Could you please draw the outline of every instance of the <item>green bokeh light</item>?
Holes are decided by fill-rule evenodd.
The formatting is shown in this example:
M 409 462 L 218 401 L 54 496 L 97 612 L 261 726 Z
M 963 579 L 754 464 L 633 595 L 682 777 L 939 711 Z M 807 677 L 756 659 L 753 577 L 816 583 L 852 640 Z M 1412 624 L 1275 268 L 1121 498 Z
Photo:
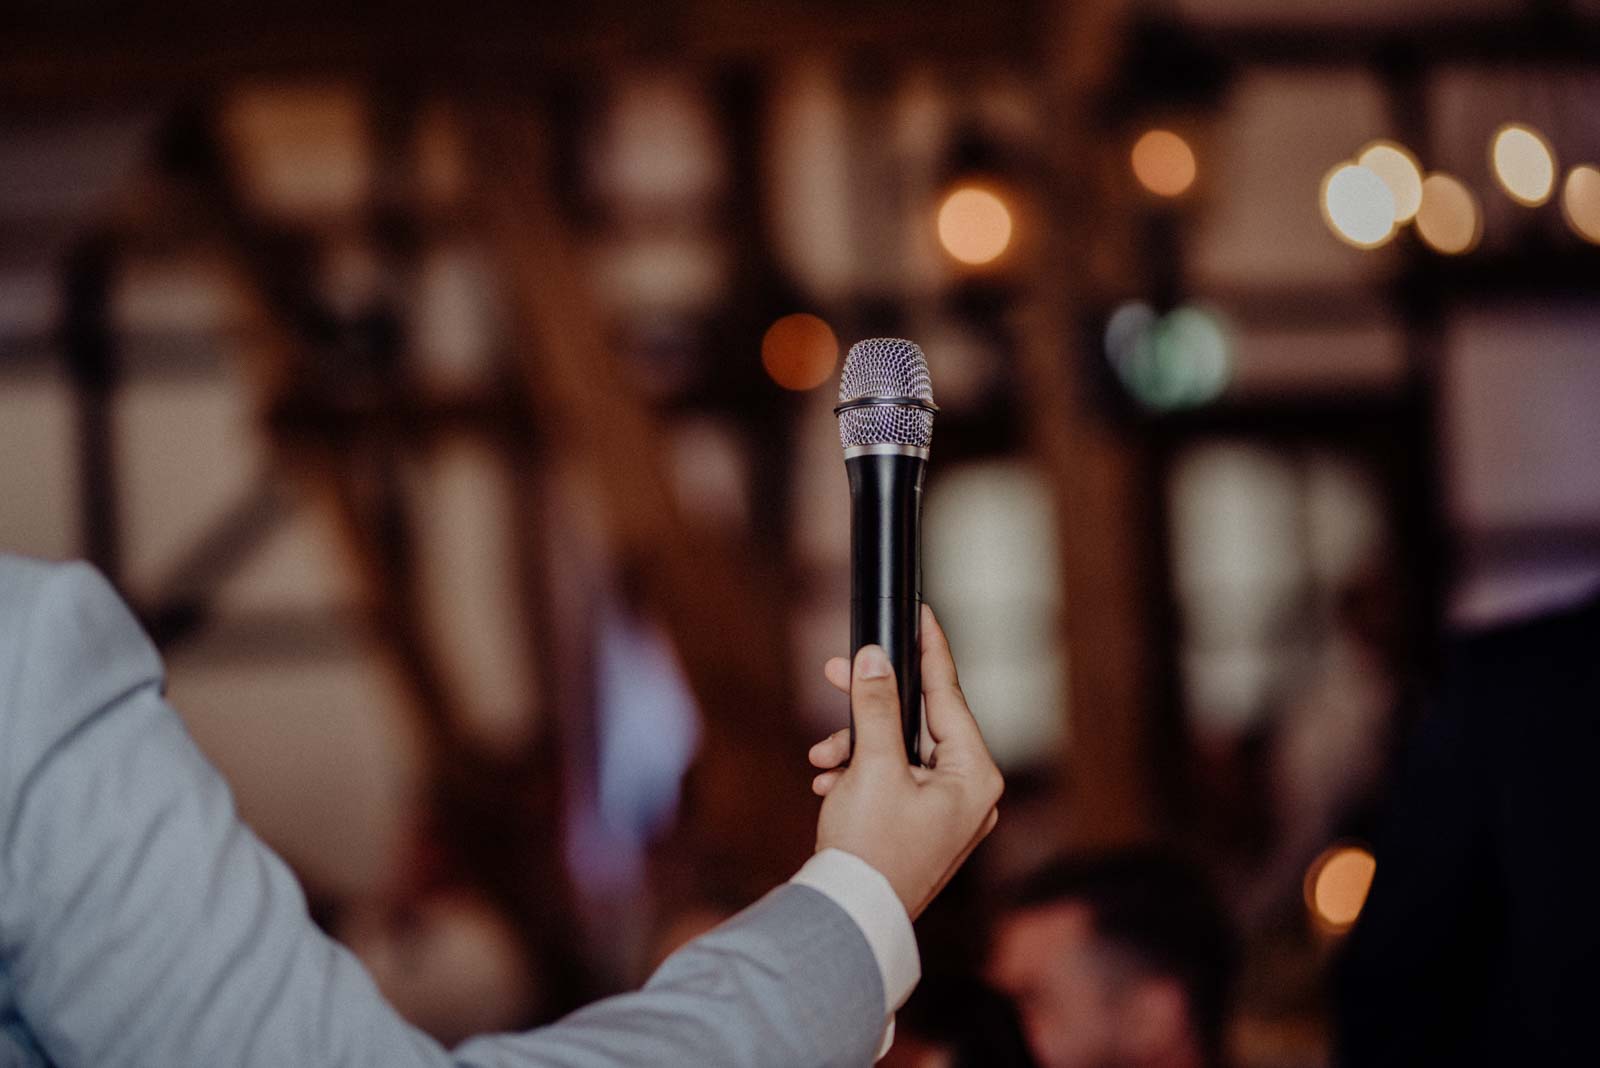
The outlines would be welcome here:
M 1203 405 L 1213 401 L 1226 390 L 1233 370 L 1232 344 L 1226 324 L 1215 311 L 1187 304 L 1159 317 L 1148 304 L 1134 301 L 1118 306 L 1107 322 L 1105 337 L 1106 353 L 1124 386 L 1143 406 L 1156 410 L 1173 410 Z

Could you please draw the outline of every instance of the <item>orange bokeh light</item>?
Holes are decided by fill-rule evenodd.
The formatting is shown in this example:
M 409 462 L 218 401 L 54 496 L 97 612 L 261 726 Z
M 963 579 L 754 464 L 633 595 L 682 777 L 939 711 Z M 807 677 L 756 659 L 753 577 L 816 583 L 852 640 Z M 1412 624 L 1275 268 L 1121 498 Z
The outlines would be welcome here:
M 1585 240 L 1600 245 L 1600 167 L 1586 164 L 1575 167 L 1569 172 L 1563 189 L 1562 206 L 1563 212 L 1572 230 Z
M 797 313 L 781 317 L 770 326 L 763 337 L 761 348 L 762 362 L 769 376 L 783 388 L 799 391 L 809 390 L 821 385 L 831 377 L 839 355 L 838 341 L 831 327 L 822 319 L 806 313 Z
M 999 258 L 1010 246 L 1013 233 L 1013 215 L 1005 200 L 997 192 L 975 185 L 964 185 L 952 191 L 943 201 L 937 214 L 937 229 L 940 242 L 948 254 L 963 264 L 978 266 L 990 263 Z
M 1396 204 L 1396 223 L 1406 223 L 1416 216 L 1422 202 L 1422 173 L 1416 157 L 1405 147 L 1393 141 L 1373 141 L 1359 152 L 1354 162 L 1376 174 L 1390 190 Z
M 1465 183 L 1448 174 L 1436 173 L 1424 179 L 1422 202 L 1415 221 L 1417 231 L 1424 243 L 1438 252 L 1453 255 L 1469 252 L 1477 245 L 1482 233 L 1482 216 L 1477 199 Z
M 1307 873 L 1305 887 L 1306 902 L 1315 920 L 1325 929 L 1336 932 L 1345 931 L 1355 923 L 1365 903 L 1376 869 L 1375 858 L 1366 848 L 1354 845 L 1339 845 L 1328 849 L 1314 861 Z
M 1189 144 L 1178 134 L 1165 129 L 1151 129 L 1141 136 L 1131 150 L 1131 165 L 1137 180 L 1149 191 L 1159 196 L 1178 197 L 1190 188 L 1197 175 L 1196 158 Z

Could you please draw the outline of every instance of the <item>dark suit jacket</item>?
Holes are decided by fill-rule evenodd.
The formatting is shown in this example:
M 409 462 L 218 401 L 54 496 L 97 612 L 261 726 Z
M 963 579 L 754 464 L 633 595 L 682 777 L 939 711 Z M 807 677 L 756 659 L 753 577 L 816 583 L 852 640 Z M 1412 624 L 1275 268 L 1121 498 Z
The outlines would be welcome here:
M 1377 868 L 1372 890 L 1336 975 L 1339 1062 L 1351 1068 L 1430 1065 L 1537 1065 L 1600 1064 L 1600 598 L 1571 610 L 1465 639 L 1454 650 L 1439 703 L 1423 723 L 1376 844 Z

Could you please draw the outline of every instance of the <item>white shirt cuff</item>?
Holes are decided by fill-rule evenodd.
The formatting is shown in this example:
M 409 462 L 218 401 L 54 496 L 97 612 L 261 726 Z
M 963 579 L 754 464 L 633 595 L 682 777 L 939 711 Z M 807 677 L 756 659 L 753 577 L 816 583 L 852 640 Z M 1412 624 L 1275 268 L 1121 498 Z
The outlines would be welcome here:
M 887 1028 L 879 1054 L 880 1058 L 893 1041 L 893 1014 L 902 1006 L 920 979 L 920 958 L 909 916 L 885 877 L 865 861 L 842 850 L 830 848 L 813 855 L 790 881 L 819 890 L 840 906 L 860 928 L 878 965 L 884 991 Z

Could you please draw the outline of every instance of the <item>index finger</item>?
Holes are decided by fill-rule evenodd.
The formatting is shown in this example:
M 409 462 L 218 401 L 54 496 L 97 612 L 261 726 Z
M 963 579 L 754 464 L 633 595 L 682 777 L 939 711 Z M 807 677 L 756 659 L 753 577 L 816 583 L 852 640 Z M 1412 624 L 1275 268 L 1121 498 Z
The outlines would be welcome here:
M 930 607 L 923 604 L 920 623 L 922 681 L 928 730 L 938 745 L 941 765 L 947 765 L 950 758 L 981 754 L 987 760 L 988 754 L 980 730 L 961 690 L 956 668 L 947 638 Z
M 920 643 L 922 688 L 924 694 L 953 692 L 959 693 L 959 679 L 947 639 L 931 607 L 924 603 L 920 610 Z

